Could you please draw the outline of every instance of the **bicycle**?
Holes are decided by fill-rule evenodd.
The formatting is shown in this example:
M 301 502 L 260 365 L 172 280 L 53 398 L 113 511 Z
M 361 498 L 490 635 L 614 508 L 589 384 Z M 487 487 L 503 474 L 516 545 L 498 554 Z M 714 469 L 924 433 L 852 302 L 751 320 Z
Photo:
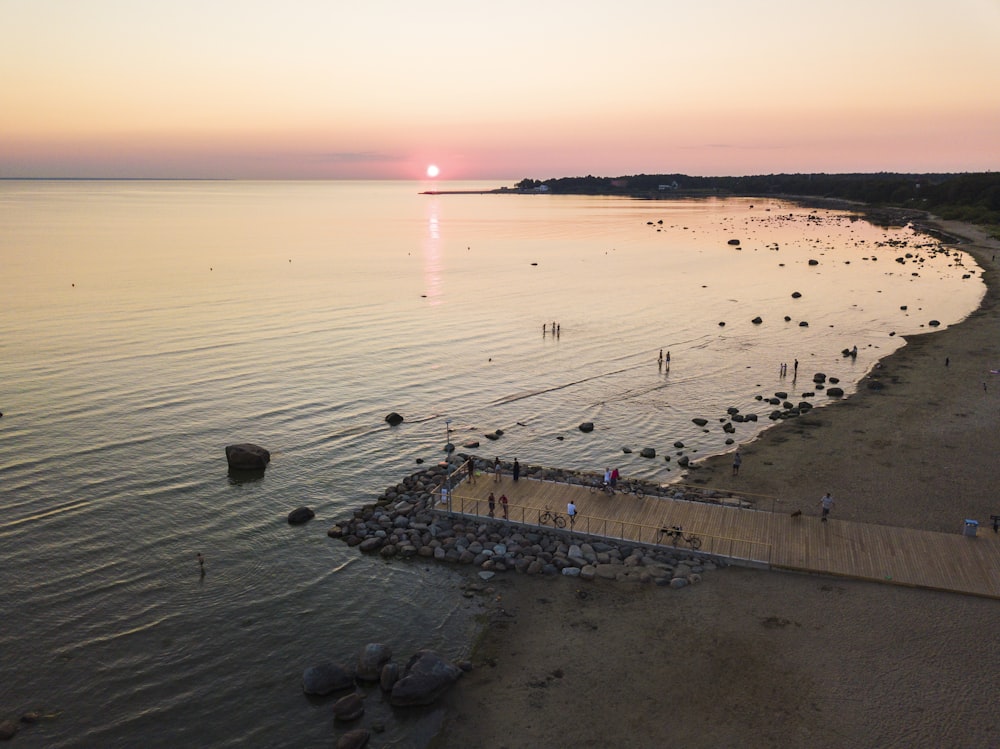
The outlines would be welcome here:
M 669 527 L 662 527 L 659 532 L 657 543 L 662 543 L 665 536 L 673 539 L 673 546 L 677 547 L 680 542 L 685 542 L 691 549 L 696 550 L 700 548 L 702 543 L 700 538 L 692 534 L 685 536 L 682 527 L 677 525 Z
M 539 524 L 546 524 L 551 523 L 554 527 L 561 528 L 565 528 L 567 522 L 565 516 L 553 511 L 547 506 L 544 511 L 539 514 Z
M 608 483 L 601 480 L 596 480 L 590 484 L 590 491 L 592 494 L 602 491 L 609 496 L 613 496 L 616 490 Z

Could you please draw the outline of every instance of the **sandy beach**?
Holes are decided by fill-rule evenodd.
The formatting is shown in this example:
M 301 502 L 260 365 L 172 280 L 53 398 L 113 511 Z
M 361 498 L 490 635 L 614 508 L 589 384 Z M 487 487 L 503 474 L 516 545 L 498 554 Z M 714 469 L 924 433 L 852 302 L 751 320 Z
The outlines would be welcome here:
M 1000 628 L 1000 601 L 834 578 L 730 567 L 707 573 L 702 584 L 679 590 L 597 581 L 591 583 L 508 575 L 496 579 L 493 609 L 473 656 L 474 668 L 447 697 L 448 719 L 434 747 L 663 747 L 977 747 L 1000 746 L 1000 716 L 995 708 L 995 634 Z M 864 382 L 854 396 L 766 431 L 761 438 L 744 446 L 740 476 L 732 477 L 730 456 L 709 459 L 688 475 L 687 482 L 781 500 L 778 506 L 818 523 L 820 495 L 833 492 L 835 516 L 856 521 L 961 533 L 965 518 L 977 518 L 987 534 L 990 514 L 1000 514 L 996 485 L 1000 377 L 988 372 L 1000 366 L 1000 334 L 996 261 L 1000 244 L 973 226 L 933 221 L 937 229 L 959 238 L 983 269 L 988 290 L 978 311 L 948 330 L 907 337 L 907 346 L 883 360 L 869 375 L 883 386 L 872 390 Z M 800 370 L 798 390 L 811 390 L 811 372 Z

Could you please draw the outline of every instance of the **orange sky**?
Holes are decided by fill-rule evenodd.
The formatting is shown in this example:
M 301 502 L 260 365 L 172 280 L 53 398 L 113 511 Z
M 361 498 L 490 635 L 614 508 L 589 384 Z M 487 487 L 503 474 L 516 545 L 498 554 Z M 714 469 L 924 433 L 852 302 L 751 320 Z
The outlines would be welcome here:
M 844 0 L 836 4 L 781 1 L 705 0 L 694 7 L 658 0 L 507 2 L 497 5 L 451 0 L 373 0 L 352 4 L 313 0 L 227 0 L 142 3 L 125 0 L 0 0 L 0 177 L 420 178 L 430 162 L 441 166 L 441 179 L 491 179 L 668 172 L 709 175 L 783 172 L 1000 171 L 1000 3 L 995 0 Z

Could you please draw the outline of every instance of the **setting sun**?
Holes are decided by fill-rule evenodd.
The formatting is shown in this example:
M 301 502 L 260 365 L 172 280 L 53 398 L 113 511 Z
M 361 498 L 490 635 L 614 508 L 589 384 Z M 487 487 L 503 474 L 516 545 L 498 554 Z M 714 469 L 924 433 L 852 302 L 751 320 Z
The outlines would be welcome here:
M 426 173 L 429 178 L 435 178 L 440 174 L 440 169 L 436 165 L 432 164 L 426 168 Z

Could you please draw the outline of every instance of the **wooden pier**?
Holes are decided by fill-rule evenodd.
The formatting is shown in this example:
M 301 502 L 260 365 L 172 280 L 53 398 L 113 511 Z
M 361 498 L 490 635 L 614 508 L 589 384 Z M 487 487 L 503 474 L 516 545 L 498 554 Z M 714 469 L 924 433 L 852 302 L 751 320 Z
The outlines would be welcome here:
M 507 495 L 509 521 L 537 527 L 540 516 L 547 508 L 566 518 L 567 503 L 573 501 L 579 514 L 566 532 L 651 545 L 674 546 L 672 537 L 662 535 L 661 529 L 682 526 L 684 538 L 693 535 L 700 540 L 700 552 L 729 558 L 735 564 L 816 573 L 987 597 L 1000 598 L 1000 536 L 984 525 L 975 537 L 963 535 L 961 526 L 953 534 L 838 520 L 834 513 L 826 523 L 819 521 L 818 505 L 795 517 L 788 513 L 726 504 L 617 493 L 612 496 L 581 485 L 525 478 L 515 482 L 505 473 L 498 483 L 491 474 L 480 474 L 472 484 L 463 472 L 461 483 L 456 483 L 449 502 L 452 512 L 488 518 L 488 494 L 493 492 L 497 500 L 495 518 L 504 520 L 499 496 Z M 689 544 L 681 540 L 677 548 L 690 549 Z

